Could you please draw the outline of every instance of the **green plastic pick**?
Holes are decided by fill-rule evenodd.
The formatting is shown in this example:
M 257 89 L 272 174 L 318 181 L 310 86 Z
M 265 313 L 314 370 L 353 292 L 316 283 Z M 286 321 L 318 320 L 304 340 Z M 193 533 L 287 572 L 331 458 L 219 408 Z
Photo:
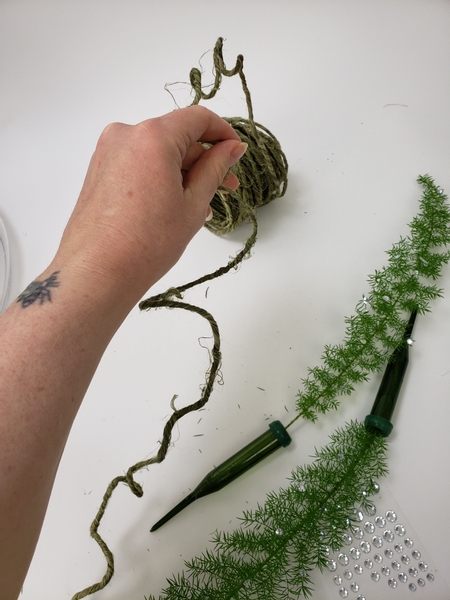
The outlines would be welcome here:
M 223 488 L 263 459 L 280 447 L 287 447 L 291 442 L 291 438 L 286 430 L 280 421 L 274 421 L 269 424 L 269 430 L 258 437 L 235 454 L 208 473 L 205 477 L 193 491 L 155 524 L 150 531 L 155 531 L 194 501 L 202 497 L 217 491 Z
M 394 351 L 386 368 L 376 397 L 370 414 L 366 417 L 364 422 L 367 429 L 371 430 L 385 437 L 389 436 L 392 431 L 393 427 L 391 420 L 407 367 L 409 360 L 409 349 L 412 342 L 411 336 L 417 314 L 414 310 L 411 315 L 403 336 L 403 345 L 398 350 Z

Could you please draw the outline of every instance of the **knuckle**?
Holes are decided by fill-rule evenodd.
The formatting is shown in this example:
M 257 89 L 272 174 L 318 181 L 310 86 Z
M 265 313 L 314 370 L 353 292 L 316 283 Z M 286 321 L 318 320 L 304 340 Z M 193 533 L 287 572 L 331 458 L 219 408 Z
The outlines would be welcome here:
M 123 135 L 123 131 L 130 126 L 118 122 L 114 122 L 107 125 L 103 130 L 99 138 L 97 145 L 97 149 L 106 149 L 110 147 L 110 145 L 115 143 L 120 135 Z
M 129 126 L 119 122 L 114 122 L 109 124 L 108 124 L 103 130 L 101 134 L 101 138 L 106 138 L 115 135 L 120 131 Z

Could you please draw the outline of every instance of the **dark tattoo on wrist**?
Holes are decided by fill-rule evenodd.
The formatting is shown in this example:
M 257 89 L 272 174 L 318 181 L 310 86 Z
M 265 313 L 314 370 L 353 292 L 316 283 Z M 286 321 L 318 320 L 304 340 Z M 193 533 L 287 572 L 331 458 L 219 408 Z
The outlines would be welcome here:
M 26 289 L 17 297 L 17 302 L 22 304 L 22 308 L 26 308 L 37 301 L 42 305 L 47 300 L 52 302 L 51 288 L 57 288 L 60 284 L 57 277 L 60 271 L 56 271 L 46 279 L 42 281 L 37 280 L 28 285 Z

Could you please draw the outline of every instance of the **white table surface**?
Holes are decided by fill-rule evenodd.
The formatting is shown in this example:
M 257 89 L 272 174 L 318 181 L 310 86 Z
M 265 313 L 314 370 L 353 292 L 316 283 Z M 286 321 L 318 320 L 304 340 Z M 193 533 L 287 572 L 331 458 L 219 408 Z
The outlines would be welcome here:
M 345 320 L 368 287 L 367 276 L 387 262 L 385 252 L 407 231 L 422 193 L 416 176 L 428 173 L 450 193 L 450 2 L 441 0 L 337 1 L 195 0 L 0 1 L 0 214 L 9 232 L 12 257 L 12 299 L 49 264 L 78 195 L 92 151 L 103 127 L 111 121 L 135 122 L 173 110 L 174 104 L 163 84 L 188 80 L 189 71 L 220 36 L 225 37 L 224 55 L 229 65 L 242 53 L 257 120 L 275 133 L 288 157 L 290 167 L 288 195 L 259 212 L 260 235 L 252 257 L 238 271 L 209 284 L 185 297 L 215 314 L 222 333 L 224 386 L 217 386 L 205 411 L 186 417 L 175 430 L 175 442 L 165 462 L 138 475 L 146 493 L 138 500 L 124 487 L 117 489 L 100 530 L 116 556 L 116 574 L 108 588 L 93 597 L 103 600 L 139 599 L 161 590 L 167 578 L 183 569 L 183 561 L 205 550 L 214 530 L 234 528 L 242 512 L 264 501 L 266 493 L 285 485 L 292 469 L 306 460 L 337 426 L 368 414 L 380 377 L 361 387 L 339 410 L 291 432 L 295 442 L 216 495 L 202 499 L 154 534 L 149 527 L 198 483 L 206 472 L 265 430 L 269 416 L 286 422 L 294 413 L 295 395 L 308 368 L 317 365 L 324 345 L 342 341 Z M 154 454 L 175 393 L 181 406 L 197 399 L 209 358 L 197 339 L 210 333 L 198 317 L 165 310 L 142 314 L 136 308 L 121 327 L 103 358 L 74 425 L 64 453 L 41 536 L 21 597 L 25 600 L 65 600 L 104 575 L 104 557 L 89 536 L 89 528 L 108 482 L 134 463 Z M 450 584 L 449 508 L 450 268 L 439 282 L 446 296 L 433 304 L 433 313 L 418 320 L 409 370 L 396 412 L 389 456 L 390 474 L 381 484 L 390 490 L 443 578 Z M 177 265 L 153 290 L 154 294 L 215 269 L 239 250 L 250 230 L 245 226 L 223 239 L 202 230 Z M 227 81 L 211 108 L 224 116 L 247 115 L 238 81 Z M 187 102 L 186 86 L 172 89 L 181 106 Z M 207 80 L 211 72 L 211 51 L 201 60 Z M 315 598 L 325 598 L 328 591 L 319 580 Z M 428 587 L 419 597 L 439 600 Z

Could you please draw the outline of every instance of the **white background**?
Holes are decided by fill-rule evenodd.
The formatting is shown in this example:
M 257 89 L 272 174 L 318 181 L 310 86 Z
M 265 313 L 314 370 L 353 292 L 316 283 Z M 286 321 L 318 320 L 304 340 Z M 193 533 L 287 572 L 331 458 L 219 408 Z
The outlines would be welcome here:
M 334 428 L 369 412 L 380 377 L 359 388 L 339 411 L 291 430 L 295 442 L 219 493 L 197 502 L 157 532 L 150 535 L 150 526 L 183 497 L 213 467 L 265 430 L 268 416 L 287 422 L 294 414 L 295 395 L 308 368 L 319 363 L 323 345 L 342 341 L 345 319 L 368 288 L 366 276 L 386 263 L 385 251 L 407 233 L 422 192 L 415 178 L 428 172 L 448 193 L 450 189 L 450 5 L 449 1 L 239 0 L 14 1 L 0 0 L 0 213 L 9 232 L 13 264 L 12 299 L 49 264 L 76 199 L 94 146 L 103 127 L 111 121 L 135 122 L 173 110 L 175 104 L 164 88 L 166 82 L 187 81 L 190 69 L 201 61 L 207 82 L 211 81 L 211 51 L 218 36 L 225 36 L 224 56 L 230 66 L 242 52 L 256 119 L 275 133 L 288 157 L 290 168 L 288 195 L 259 211 L 260 236 L 252 257 L 240 270 L 208 285 L 189 293 L 185 300 L 200 304 L 216 316 L 222 333 L 224 386 L 217 387 L 205 411 L 186 417 L 175 431 L 175 443 L 164 463 L 136 476 L 144 487 L 144 497 L 138 500 L 123 486 L 116 491 L 100 530 L 116 556 L 116 574 L 108 588 L 94 596 L 100 600 L 138 599 L 161 590 L 167 578 L 183 569 L 183 561 L 204 551 L 214 530 L 234 528 L 242 512 L 264 501 L 266 493 L 285 485 L 292 468 L 308 460 L 315 446 L 324 445 Z M 40 540 L 22 595 L 23 600 L 64 600 L 104 576 L 104 559 L 88 530 L 109 480 L 155 452 L 174 393 L 180 406 L 197 400 L 209 357 L 197 340 L 210 332 L 199 318 L 170 310 L 141 314 L 136 307 L 114 338 L 95 376 L 67 443 Z M 433 304 L 433 313 L 418 320 L 409 370 L 396 413 L 389 456 L 390 474 L 384 482 L 403 510 L 440 573 L 450 584 L 449 499 L 450 271 L 447 266 L 439 283 L 447 295 Z M 152 290 L 153 294 L 216 269 L 238 251 L 250 230 L 246 225 L 224 239 L 201 230 L 177 266 Z M 247 115 L 239 82 L 226 80 L 216 102 L 207 105 L 224 116 Z M 181 106 L 188 102 L 186 87 L 176 86 L 172 90 Z

